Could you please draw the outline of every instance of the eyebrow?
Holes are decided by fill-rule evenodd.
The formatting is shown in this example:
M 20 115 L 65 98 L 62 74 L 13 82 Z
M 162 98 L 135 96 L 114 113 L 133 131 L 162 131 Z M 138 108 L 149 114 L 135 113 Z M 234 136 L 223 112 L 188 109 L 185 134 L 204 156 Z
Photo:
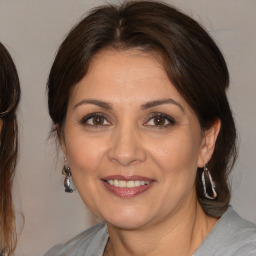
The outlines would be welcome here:
M 184 110 L 182 106 L 176 101 L 170 98 L 166 99 L 163 99 L 151 101 L 146 103 L 141 106 L 141 110 L 144 110 L 152 108 L 160 105 L 167 104 L 173 104 L 177 106 L 184 112 Z M 81 105 L 86 104 L 92 104 L 108 110 L 112 110 L 113 109 L 111 104 L 108 103 L 100 100 L 90 99 L 85 99 L 87 100 L 83 100 L 77 103 L 73 108 L 74 109 Z
M 181 104 L 180 104 L 176 101 L 170 98 L 166 99 L 164 99 L 151 101 L 146 103 L 141 106 L 141 109 L 144 110 L 152 108 L 160 105 L 167 104 L 173 104 L 177 106 L 184 112 L 184 109 Z
M 73 109 L 74 109 L 81 105 L 86 104 L 92 104 L 108 110 L 111 110 L 112 108 L 111 104 L 108 103 L 103 101 L 92 99 L 86 99 L 88 100 L 83 100 L 79 102 L 75 105 Z

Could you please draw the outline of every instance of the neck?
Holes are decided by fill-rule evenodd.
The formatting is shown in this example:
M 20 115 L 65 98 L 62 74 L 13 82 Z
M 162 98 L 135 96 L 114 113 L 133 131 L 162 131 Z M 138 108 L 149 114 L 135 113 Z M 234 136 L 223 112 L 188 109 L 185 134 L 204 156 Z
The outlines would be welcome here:
M 152 225 L 136 230 L 125 230 L 115 227 L 108 223 L 108 227 L 110 238 L 106 250 L 106 255 L 110 255 L 114 256 L 118 255 L 137 256 L 147 255 L 148 256 L 159 255 L 163 256 L 176 255 L 183 256 L 192 255 L 197 249 L 216 223 L 218 219 L 206 215 L 199 203 L 197 201 L 193 204 L 191 204 L 175 213 L 173 216 Z

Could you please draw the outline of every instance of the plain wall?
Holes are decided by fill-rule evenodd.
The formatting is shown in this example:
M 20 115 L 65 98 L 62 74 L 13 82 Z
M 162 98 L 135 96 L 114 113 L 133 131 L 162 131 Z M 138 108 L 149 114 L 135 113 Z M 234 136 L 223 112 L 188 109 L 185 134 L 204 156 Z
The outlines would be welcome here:
M 63 159 L 61 152 L 58 156 L 54 141 L 48 139 L 51 124 L 47 111 L 47 103 L 45 87 L 49 71 L 57 49 L 67 32 L 80 18 L 89 9 L 106 1 L 94 0 L 46 0 L 42 1 L 30 0 L 0 0 L 0 41 L 6 45 L 16 63 L 20 78 L 22 90 L 22 96 L 19 113 L 20 135 L 20 151 L 14 190 L 17 213 L 22 212 L 25 217 L 25 221 L 22 233 L 20 237 L 16 256 L 34 256 L 40 255 L 48 248 L 56 243 L 65 241 L 95 223 L 95 220 L 80 199 L 77 193 L 70 194 L 64 193 L 62 183 L 64 178 L 61 174 Z M 256 223 L 256 174 L 255 170 L 256 158 L 255 150 L 256 140 L 255 136 L 256 118 L 255 112 L 256 106 L 256 80 L 255 76 L 256 64 L 256 14 L 256 1 L 252 0 L 178 0 L 169 2 L 180 8 L 203 24 L 216 40 L 223 52 L 229 67 L 231 79 L 231 86 L 228 94 L 234 114 L 239 134 L 240 146 L 239 157 L 231 178 L 232 188 L 232 205 L 241 216 Z M 18 214 L 19 229 L 21 229 L 21 214 Z M 121 1 L 108 1 L 117 3 Z

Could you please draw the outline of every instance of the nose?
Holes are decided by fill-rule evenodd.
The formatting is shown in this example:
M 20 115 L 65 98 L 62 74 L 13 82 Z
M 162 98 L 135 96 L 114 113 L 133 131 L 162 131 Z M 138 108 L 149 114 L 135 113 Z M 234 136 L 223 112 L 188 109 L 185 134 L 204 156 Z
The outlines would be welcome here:
M 108 154 L 110 160 L 123 166 L 126 166 L 133 165 L 141 163 L 145 161 L 147 156 L 145 149 L 144 150 L 142 140 L 141 138 L 138 134 L 138 130 L 137 132 L 133 129 L 125 128 L 127 129 L 120 129 L 116 130 L 112 137 L 111 144 Z

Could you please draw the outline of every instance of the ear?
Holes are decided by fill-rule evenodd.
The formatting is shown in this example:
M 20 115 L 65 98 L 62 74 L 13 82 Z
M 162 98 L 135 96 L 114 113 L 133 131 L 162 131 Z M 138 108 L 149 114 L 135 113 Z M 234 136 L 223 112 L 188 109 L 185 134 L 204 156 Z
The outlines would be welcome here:
M 55 128 L 57 132 L 58 137 L 61 148 L 64 156 L 66 156 L 66 146 L 64 132 L 62 128 L 60 128 L 59 124 L 55 124 Z
M 198 158 L 198 162 L 197 166 L 199 167 L 203 167 L 204 165 L 205 164 L 209 162 L 211 158 L 215 148 L 215 144 L 221 127 L 221 123 L 220 119 L 216 119 L 216 120 L 212 126 L 211 127 L 211 128 L 203 132 L 203 137 L 201 146 Z

